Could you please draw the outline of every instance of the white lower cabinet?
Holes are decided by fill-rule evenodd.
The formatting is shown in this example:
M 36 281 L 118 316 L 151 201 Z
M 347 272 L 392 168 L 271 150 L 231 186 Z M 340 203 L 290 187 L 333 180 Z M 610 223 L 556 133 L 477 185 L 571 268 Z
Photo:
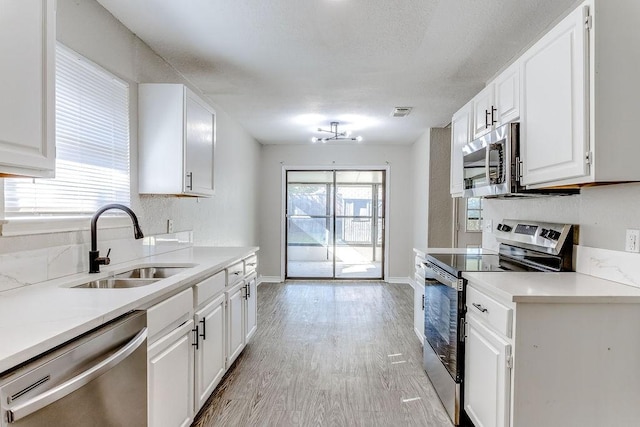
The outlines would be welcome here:
M 148 342 L 148 424 L 153 427 L 165 427 L 188 426 L 218 385 L 228 369 L 257 330 L 257 277 L 255 272 L 256 258 L 254 254 L 246 259 L 250 265 L 246 269 L 243 260 L 213 274 L 191 287 L 147 309 Z
M 465 399 L 464 403 L 465 411 L 476 427 L 503 427 L 509 425 L 510 381 L 510 369 L 508 365 L 508 361 L 511 354 L 511 345 L 505 340 L 485 326 L 483 322 L 470 313 L 467 313 L 465 369 Z
M 195 320 L 199 336 L 199 343 L 195 351 L 195 407 L 196 413 L 203 405 L 220 381 L 225 372 L 225 347 L 224 343 L 225 333 L 225 295 L 223 294 L 195 313 Z
M 425 287 L 424 258 L 420 253 L 416 252 L 415 258 L 414 282 L 414 331 L 418 337 L 422 344 L 424 344 L 425 335 L 424 337 L 425 313 Z
M 149 335 L 148 346 L 148 417 L 149 425 L 155 427 L 162 426 L 173 427 L 190 425 L 193 419 L 193 395 L 194 391 L 193 382 L 194 347 L 193 296 L 192 289 L 187 289 L 148 309 L 147 318 Z
M 245 337 L 245 344 L 248 343 L 257 330 L 257 276 L 254 274 L 246 279 L 245 292 L 245 328 L 246 332 Z
M 245 294 L 246 290 L 244 280 L 226 291 L 227 298 L 227 333 L 227 361 L 229 367 L 244 348 L 246 336 L 245 333 Z

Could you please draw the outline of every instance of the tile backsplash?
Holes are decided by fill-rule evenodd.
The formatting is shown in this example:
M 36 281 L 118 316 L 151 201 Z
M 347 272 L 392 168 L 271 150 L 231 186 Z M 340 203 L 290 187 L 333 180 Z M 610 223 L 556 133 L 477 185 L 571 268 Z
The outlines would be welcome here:
M 68 245 L 4 254 L 0 255 L 0 292 L 25 286 L 73 274 L 84 272 L 88 270 L 88 254 L 90 247 L 89 243 Z M 106 255 L 108 249 L 111 248 L 110 258 L 112 265 L 193 246 L 193 234 L 191 230 L 177 233 L 152 236 L 139 240 L 128 238 L 101 241 L 98 248 L 102 255 Z

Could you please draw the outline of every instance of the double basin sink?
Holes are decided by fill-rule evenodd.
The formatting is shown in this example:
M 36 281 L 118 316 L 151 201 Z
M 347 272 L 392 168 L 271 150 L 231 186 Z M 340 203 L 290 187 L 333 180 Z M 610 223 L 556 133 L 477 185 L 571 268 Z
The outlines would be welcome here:
M 151 266 L 145 267 L 135 268 L 131 270 L 116 274 L 112 277 L 104 278 L 88 282 L 73 287 L 75 288 L 108 289 L 113 289 L 134 288 L 148 285 L 180 273 L 188 269 L 193 266 Z

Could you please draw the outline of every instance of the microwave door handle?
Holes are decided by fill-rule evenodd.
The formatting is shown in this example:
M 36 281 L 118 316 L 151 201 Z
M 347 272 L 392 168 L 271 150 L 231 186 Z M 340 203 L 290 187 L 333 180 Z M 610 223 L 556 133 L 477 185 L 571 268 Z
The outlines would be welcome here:
M 490 162 L 491 144 L 488 144 L 486 149 L 485 166 L 485 170 L 487 186 L 491 186 L 490 173 Z

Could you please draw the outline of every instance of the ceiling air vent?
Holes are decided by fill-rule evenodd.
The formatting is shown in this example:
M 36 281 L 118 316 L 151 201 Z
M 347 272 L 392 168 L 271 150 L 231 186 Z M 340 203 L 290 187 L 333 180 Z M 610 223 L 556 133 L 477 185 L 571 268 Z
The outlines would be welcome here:
M 413 107 L 395 107 L 391 115 L 393 117 L 405 117 L 411 112 L 412 108 Z

